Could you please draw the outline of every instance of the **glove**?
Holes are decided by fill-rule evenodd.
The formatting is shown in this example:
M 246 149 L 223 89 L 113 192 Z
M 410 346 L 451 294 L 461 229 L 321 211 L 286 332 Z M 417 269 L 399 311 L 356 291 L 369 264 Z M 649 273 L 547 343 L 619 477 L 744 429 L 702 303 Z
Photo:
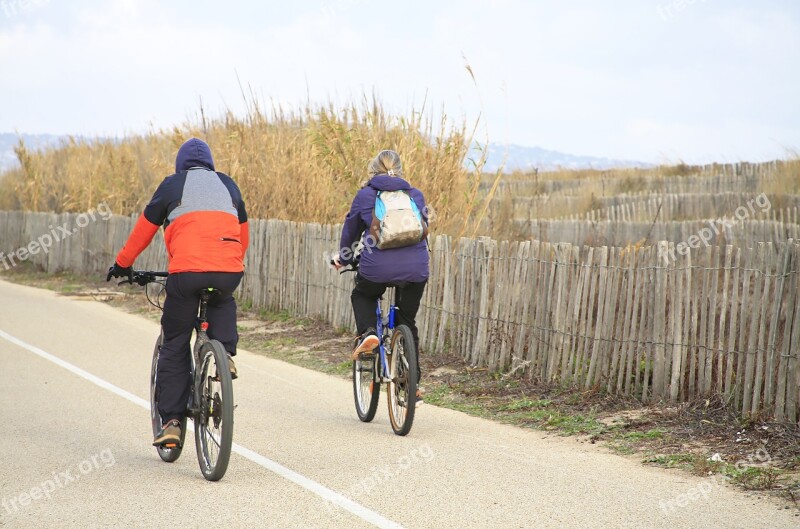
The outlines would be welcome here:
M 126 277 L 132 279 L 133 272 L 131 267 L 123 267 L 115 262 L 113 266 L 109 268 L 106 281 L 110 281 L 112 277 L 117 278 L 122 277 Z

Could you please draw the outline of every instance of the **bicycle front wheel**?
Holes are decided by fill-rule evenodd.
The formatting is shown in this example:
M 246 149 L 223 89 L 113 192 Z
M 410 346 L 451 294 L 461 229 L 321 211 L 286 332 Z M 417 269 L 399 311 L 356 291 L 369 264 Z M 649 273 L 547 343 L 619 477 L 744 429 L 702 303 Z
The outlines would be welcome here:
M 372 421 L 376 413 L 380 392 L 380 383 L 377 377 L 377 367 L 379 360 L 379 355 L 374 354 L 366 357 L 361 356 L 353 361 L 352 375 L 354 396 L 355 405 L 358 417 L 363 422 L 368 422 Z
M 417 353 L 413 336 L 409 327 L 405 325 L 399 325 L 392 336 L 390 350 L 390 380 L 387 386 L 388 405 L 391 424 L 395 434 L 403 436 L 409 433 L 413 422 L 416 403 L 417 379 L 418 374 L 417 359 Z
M 234 404 L 232 382 L 227 354 L 220 342 L 211 339 L 200 348 L 199 363 L 196 370 L 195 387 L 197 407 L 197 415 L 194 420 L 196 449 L 201 472 L 208 481 L 217 481 L 223 477 L 227 469 L 232 445 Z
M 158 411 L 157 371 L 158 361 L 163 340 L 163 333 L 157 341 L 154 351 L 151 364 L 150 389 L 150 403 L 152 428 L 154 437 L 159 434 L 162 424 L 162 419 Z M 170 448 L 160 446 L 156 448 L 159 455 L 162 460 L 170 463 L 175 461 L 180 457 L 185 437 L 187 419 L 184 417 L 181 426 L 181 434 L 180 445 L 176 447 Z

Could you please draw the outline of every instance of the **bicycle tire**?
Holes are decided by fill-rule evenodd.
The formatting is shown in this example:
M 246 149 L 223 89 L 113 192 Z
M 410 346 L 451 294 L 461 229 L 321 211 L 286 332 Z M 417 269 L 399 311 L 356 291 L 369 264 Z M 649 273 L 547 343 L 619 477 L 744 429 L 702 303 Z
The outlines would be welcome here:
M 376 353 L 369 358 L 359 358 L 353 361 L 352 371 L 353 391 L 355 406 L 358 417 L 362 422 L 370 422 L 374 419 L 377 409 L 380 393 L 380 383 L 377 377 L 377 368 L 379 360 L 379 354 Z
M 416 397 L 418 370 L 416 346 L 410 328 L 406 325 L 399 325 L 393 333 L 390 346 L 391 356 L 390 365 L 390 380 L 387 386 L 387 396 L 390 421 L 394 433 L 401 436 L 407 435 L 412 427 L 416 405 Z
M 163 344 L 163 333 L 158 339 L 155 346 L 151 364 L 150 387 L 150 405 L 152 429 L 154 438 L 159 432 L 162 425 L 162 419 L 158 411 L 157 374 L 157 368 L 161 345 Z M 164 462 L 173 463 L 180 457 L 185 438 L 187 419 L 184 417 L 181 424 L 181 432 L 180 447 L 174 448 L 156 447 L 157 453 Z
M 233 415 L 234 407 L 232 382 L 227 354 L 221 343 L 216 340 L 210 340 L 202 345 L 199 356 L 200 363 L 196 368 L 195 388 L 197 415 L 194 420 L 196 451 L 201 472 L 207 481 L 218 481 L 225 475 L 230 457 L 234 423 Z M 209 426 L 213 426 L 213 432 Z

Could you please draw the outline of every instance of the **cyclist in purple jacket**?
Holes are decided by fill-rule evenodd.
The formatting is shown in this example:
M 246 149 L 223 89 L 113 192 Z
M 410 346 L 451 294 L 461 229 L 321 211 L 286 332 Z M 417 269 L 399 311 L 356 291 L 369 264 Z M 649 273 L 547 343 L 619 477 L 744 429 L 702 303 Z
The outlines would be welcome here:
M 421 213 L 426 227 L 429 221 L 424 197 L 421 191 L 411 186 L 402 176 L 402 165 L 398 153 L 384 149 L 368 165 L 369 182 L 357 192 L 343 226 L 338 259 L 334 263 L 337 268 L 351 264 L 359 241 L 363 244 L 355 286 L 351 295 L 351 300 L 360 340 L 353 352 L 355 358 L 361 353 L 372 351 L 379 343 L 375 327 L 375 310 L 377 301 L 391 284 L 396 286 L 396 301 L 398 308 L 398 324 L 407 324 L 411 330 L 419 353 L 419 338 L 415 319 L 429 274 L 429 254 L 426 239 L 409 246 L 380 250 L 368 236 L 378 191 L 406 191 Z

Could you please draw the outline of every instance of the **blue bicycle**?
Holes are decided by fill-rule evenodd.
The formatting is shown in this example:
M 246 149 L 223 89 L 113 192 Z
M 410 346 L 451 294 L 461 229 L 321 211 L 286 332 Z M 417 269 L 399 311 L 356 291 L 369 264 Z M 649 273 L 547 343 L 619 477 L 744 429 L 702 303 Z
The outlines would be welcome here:
M 387 314 L 383 314 L 379 301 L 376 308 L 377 324 L 376 329 L 381 343 L 372 353 L 363 353 L 353 361 L 353 376 L 354 398 L 359 419 L 364 422 L 369 422 L 374 418 L 378 403 L 381 383 L 386 383 L 389 415 L 392 428 L 395 434 L 403 436 L 409 433 L 412 426 L 416 404 L 417 380 L 418 373 L 417 354 L 411 329 L 405 324 L 396 325 L 398 307 L 394 303 L 390 304 Z
M 417 400 L 417 385 L 419 373 L 417 352 L 411 328 L 404 324 L 397 324 L 398 309 L 394 302 L 396 291 L 395 286 L 390 286 L 392 301 L 386 313 L 381 310 L 381 297 L 376 304 L 376 332 L 381 343 L 372 352 L 360 354 L 353 362 L 352 373 L 355 406 L 359 419 L 363 422 L 373 421 L 377 409 L 381 384 L 386 383 L 390 422 L 394 433 L 401 436 L 407 435 L 412 427 Z M 345 271 L 352 272 L 357 271 L 357 265 Z

